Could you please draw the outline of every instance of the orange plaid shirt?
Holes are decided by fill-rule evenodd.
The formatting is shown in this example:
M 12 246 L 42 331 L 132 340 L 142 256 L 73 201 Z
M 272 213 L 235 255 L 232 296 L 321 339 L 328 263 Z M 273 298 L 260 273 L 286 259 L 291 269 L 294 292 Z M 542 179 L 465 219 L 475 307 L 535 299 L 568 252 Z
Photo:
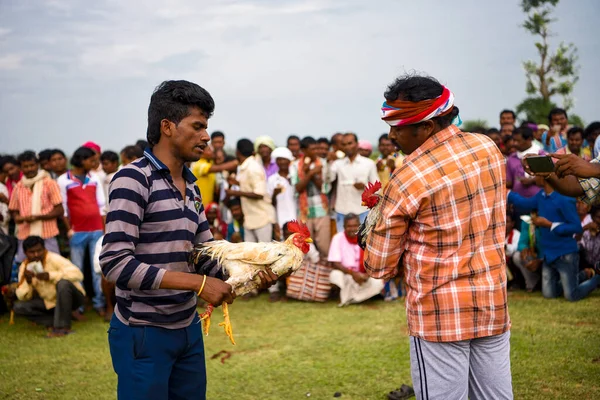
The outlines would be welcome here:
M 9 210 L 14 211 L 18 211 L 22 217 L 30 216 L 32 208 L 32 197 L 33 193 L 32 189 L 25 187 L 21 180 L 15 187 L 10 198 L 9 206 Z M 62 198 L 58 184 L 49 177 L 43 180 L 44 184 L 42 192 L 41 211 L 42 216 L 48 214 L 57 205 L 62 204 Z M 42 221 L 42 238 L 46 239 L 54 237 L 58 235 L 59 231 L 56 219 Z M 18 225 L 17 236 L 18 240 L 24 240 L 29 236 L 30 228 L 30 224 L 25 222 Z
M 506 205 L 505 174 L 505 160 L 493 141 L 484 135 L 461 132 L 456 126 L 452 125 L 429 138 L 423 145 L 405 158 L 403 166 L 395 171 L 383 194 L 380 219 L 368 239 L 364 265 L 369 275 L 375 278 L 390 278 L 396 275 L 400 261 L 404 269 L 407 288 L 406 306 L 409 334 L 429 341 L 440 342 L 458 341 L 501 334 L 511 329 L 507 306 L 507 283 L 504 246 Z

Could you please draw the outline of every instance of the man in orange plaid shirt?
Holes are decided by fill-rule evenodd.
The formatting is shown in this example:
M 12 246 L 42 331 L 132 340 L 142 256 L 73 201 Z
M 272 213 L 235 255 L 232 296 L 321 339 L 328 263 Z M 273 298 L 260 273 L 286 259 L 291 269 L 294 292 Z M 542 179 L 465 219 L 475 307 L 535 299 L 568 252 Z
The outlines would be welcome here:
M 389 137 L 406 156 L 403 165 L 395 171 L 383 195 L 379 220 L 367 240 L 365 267 L 369 275 L 378 279 L 389 279 L 396 275 L 398 268 L 404 268 L 407 287 L 406 303 L 411 355 L 411 370 L 415 392 L 419 399 L 513 399 L 510 369 L 510 322 L 507 307 L 505 252 L 504 245 L 506 202 L 504 158 L 492 140 L 483 135 L 462 132 L 451 123 L 458 113 L 453 94 L 432 77 L 402 76 L 389 86 L 382 109 L 383 119 L 391 126 Z

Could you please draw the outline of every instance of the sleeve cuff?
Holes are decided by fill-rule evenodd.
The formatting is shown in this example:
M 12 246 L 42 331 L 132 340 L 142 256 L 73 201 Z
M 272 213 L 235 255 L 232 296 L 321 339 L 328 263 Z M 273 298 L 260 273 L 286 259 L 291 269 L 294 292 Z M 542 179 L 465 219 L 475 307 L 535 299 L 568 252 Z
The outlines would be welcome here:
M 554 229 L 564 223 L 560 222 L 555 222 L 554 224 L 553 222 L 550 230 L 553 231 Z
M 160 288 L 160 285 L 162 281 L 163 277 L 166 272 L 166 270 L 161 268 L 159 268 L 159 271 L 158 271 L 151 288 L 152 290 L 156 290 Z

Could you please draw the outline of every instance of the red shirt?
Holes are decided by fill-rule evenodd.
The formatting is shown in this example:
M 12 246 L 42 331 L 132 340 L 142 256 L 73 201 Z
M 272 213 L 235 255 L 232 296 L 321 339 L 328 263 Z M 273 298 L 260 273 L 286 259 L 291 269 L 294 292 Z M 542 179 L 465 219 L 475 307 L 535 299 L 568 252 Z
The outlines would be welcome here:
M 83 182 L 74 176 L 70 170 L 68 172 L 60 176 L 57 181 L 61 191 L 65 212 L 65 216 L 69 217 L 72 229 L 76 232 L 90 232 L 104 229 L 102 216 L 104 213 L 105 200 L 102 186 L 95 175 L 88 174 L 85 178 Z

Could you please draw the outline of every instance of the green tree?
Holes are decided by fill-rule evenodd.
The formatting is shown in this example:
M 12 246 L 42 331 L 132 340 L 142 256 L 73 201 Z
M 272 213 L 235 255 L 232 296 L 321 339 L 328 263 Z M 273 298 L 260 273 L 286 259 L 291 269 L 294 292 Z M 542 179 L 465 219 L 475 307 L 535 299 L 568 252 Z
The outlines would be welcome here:
M 529 96 L 521 103 L 517 107 L 518 112 L 525 115 L 527 119 L 539 122 L 542 115 L 541 120 L 545 121 L 550 110 L 554 104 L 552 100 L 552 96 L 562 96 L 562 106 L 568 110 L 572 108 L 573 104 L 572 94 L 574 86 L 578 80 L 578 60 L 577 49 L 574 44 L 561 42 L 553 52 L 548 42 L 550 36 L 552 36 L 549 26 L 555 19 L 550 16 L 559 0 L 522 0 L 521 6 L 527 17 L 522 26 L 538 39 L 535 44 L 539 57 L 539 62 L 528 60 L 523 63 L 527 80 L 526 91 Z
M 474 120 L 467 120 L 463 121 L 460 127 L 460 129 L 466 132 L 473 132 L 482 129 L 487 130 L 488 128 L 488 124 L 486 120 L 480 119 L 476 119 Z

